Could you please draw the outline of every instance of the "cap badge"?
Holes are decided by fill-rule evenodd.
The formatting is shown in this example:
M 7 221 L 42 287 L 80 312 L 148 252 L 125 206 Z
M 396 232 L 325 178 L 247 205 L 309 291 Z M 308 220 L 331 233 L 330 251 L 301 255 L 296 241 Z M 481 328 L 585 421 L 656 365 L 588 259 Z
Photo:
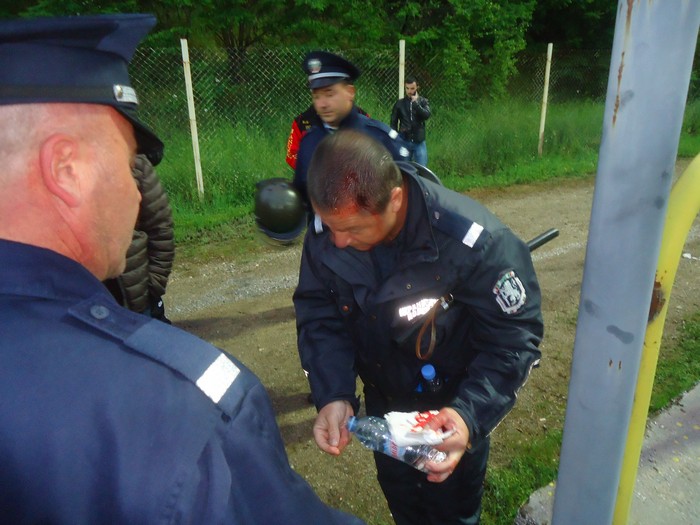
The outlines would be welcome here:
M 311 74 L 316 74 L 320 72 L 322 67 L 322 62 L 318 59 L 312 59 L 308 61 L 308 67 Z
M 123 85 L 114 85 L 113 90 L 115 99 L 117 102 L 128 103 L 132 103 L 138 105 L 138 99 L 135 91 L 132 87 Z

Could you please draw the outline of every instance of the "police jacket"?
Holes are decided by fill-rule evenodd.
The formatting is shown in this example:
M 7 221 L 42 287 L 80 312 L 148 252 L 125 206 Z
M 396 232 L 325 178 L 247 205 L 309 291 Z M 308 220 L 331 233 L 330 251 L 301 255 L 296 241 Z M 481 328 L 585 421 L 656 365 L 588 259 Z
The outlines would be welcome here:
M 354 129 L 362 132 L 381 142 L 390 152 L 395 160 L 408 160 L 409 153 L 402 140 L 398 137 L 398 133 L 385 124 L 360 114 L 353 105 L 353 110 L 340 124 L 339 129 Z M 324 126 L 313 127 L 303 136 L 298 153 L 297 161 L 293 183 L 300 193 L 304 202 L 309 205 L 306 186 L 307 182 L 307 173 L 312 156 L 317 146 L 323 138 L 333 132 Z
M 291 128 L 286 147 L 286 163 L 293 169 L 295 169 L 297 160 L 298 151 L 300 146 L 301 140 L 306 132 L 313 127 L 323 126 L 323 122 L 315 109 L 312 103 L 305 111 L 295 117 L 292 123 Z M 355 110 L 361 114 L 369 116 L 360 106 L 354 106 Z
M 269 398 L 259 380 L 239 362 L 209 344 L 181 330 L 118 306 L 101 283 L 81 265 L 52 251 L 0 239 L 0 352 L 3 365 L 0 369 L 0 523 L 141 524 L 178 523 L 209 524 L 235 524 L 308 523 L 359 524 L 359 520 L 323 505 L 306 482 L 290 468 Z
M 172 214 L 167 195 L 152 165 L 144 155 L 138 155 L 132 172 L 141 193 L 140 209 L 132 240 L 126 255 L 126 266 L 124 272 L 118 278 L 105 283 L 122 305 L 133 311 L 142 312 L 150 309 L 152 300 L 159 298 L 165 294 L 167 284 L 173 265 L 175 253 L 174 230 Z
M 389 410 L 411 411 L 450 406 L 458 411 L 469 427 L 471 444 L 476 445 L 490 433 L 514 405 L 516 395 L 540 357 L 538 346 L 543 335 L 540 291 L 527 246 L 483 206 L 468 197 L 417 177 L 404 163 L 400 163 L 409 191 L 409 207 L 395 266 L 386 278 L 378 278 L 376 248 L 365 252 L 349 248 L 337 249 L 325 227 L 316 220 L 305 236 L 298 286 L 293 296 L 297 319 L 298 347 L 303 368 L 307 371 L 317 408 L 336 400 L 348 400 L 357 409 L 355 394 L 356 372 L 364 383 L 368 414 L 380 415 Z M 425 402 L 415 391 L 419 382 L 421 365 L 432 363 L 446 384 L 440 395 Z M 435 348 L 428 359 L 431 327 L 418 339 L 429 310 L 442 297 L 448 308 L 438 307 L 434 314 Z
M 391 128 L 398 131 L 403 139 L 415 143 L 419 143 L 425 141 L 425 121 L 430 118 L 431 112 L 428 99 L 419 95 L 417 101 L 412 101 L 410 97 L 405 97 L 398 100 L 393 107 L 390 119 L 390 124 Z

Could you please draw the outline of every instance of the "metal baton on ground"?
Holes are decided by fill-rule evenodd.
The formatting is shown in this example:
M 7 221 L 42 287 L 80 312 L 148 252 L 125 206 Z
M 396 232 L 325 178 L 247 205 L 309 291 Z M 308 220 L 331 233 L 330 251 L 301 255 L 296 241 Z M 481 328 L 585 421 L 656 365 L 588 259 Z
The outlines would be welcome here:
M 557 228 L 552 228 L 540 234 L 532 239 L 526 243 L 528 247 L 531 252 L 538 248 L 544 244 L 552 240 L 558 236 L 559 232 Z

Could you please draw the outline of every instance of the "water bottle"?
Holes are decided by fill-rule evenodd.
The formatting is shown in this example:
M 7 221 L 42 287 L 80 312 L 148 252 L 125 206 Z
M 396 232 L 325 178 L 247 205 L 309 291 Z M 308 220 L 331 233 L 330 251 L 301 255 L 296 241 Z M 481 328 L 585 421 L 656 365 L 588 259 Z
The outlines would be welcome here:
M 442 379 L 438 376 L 434 367 L 432 364 L 425 364 L 421 369 L 421 374 L 423 379 L 424 391 L 429 392 L 436 393 L 440 391 L 442 387 Z
M 440 462 L 444 461 L 447 457 L 446 453 L 437 450 L 429 445 L 411 445 L 399 448 L 393 440 L 387 422 L 384 418 L 369 416 L 358 418 L 353 416 L 349 418 L 347 425 L 348 430 L 354 434 L 363 446 L 371 450 L 377 451 L 404 462 L 423 472 L 427 472 L 424 466 L 427 461 Z

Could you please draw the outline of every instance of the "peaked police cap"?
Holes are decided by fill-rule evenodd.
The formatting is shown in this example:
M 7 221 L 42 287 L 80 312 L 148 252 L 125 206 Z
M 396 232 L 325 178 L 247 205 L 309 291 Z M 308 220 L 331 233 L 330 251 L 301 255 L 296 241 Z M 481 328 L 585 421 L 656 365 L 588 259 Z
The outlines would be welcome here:
M 161 161 L 164 146 L 160 139 L 137 118 L 138 99 L 129 79 L 128 67 L 137 46 L 155 24 L 155 16 L 146 14 L 106 15 L 0 20 L 0 104 L 61 103 L 86 103 L 112 106 L 133 125 L 139 153 L 145 154 L 154 165 Z
M 360 70 L 352 63 L 340 56 L 324 51 L 313 51 L 307 54 L 302 64 L 302 68 L 308 76 L 308 84 L 310 89 L 315 89 L 328 86 L 343 81 L 347 81 L 353 83 L 360 75 Z

